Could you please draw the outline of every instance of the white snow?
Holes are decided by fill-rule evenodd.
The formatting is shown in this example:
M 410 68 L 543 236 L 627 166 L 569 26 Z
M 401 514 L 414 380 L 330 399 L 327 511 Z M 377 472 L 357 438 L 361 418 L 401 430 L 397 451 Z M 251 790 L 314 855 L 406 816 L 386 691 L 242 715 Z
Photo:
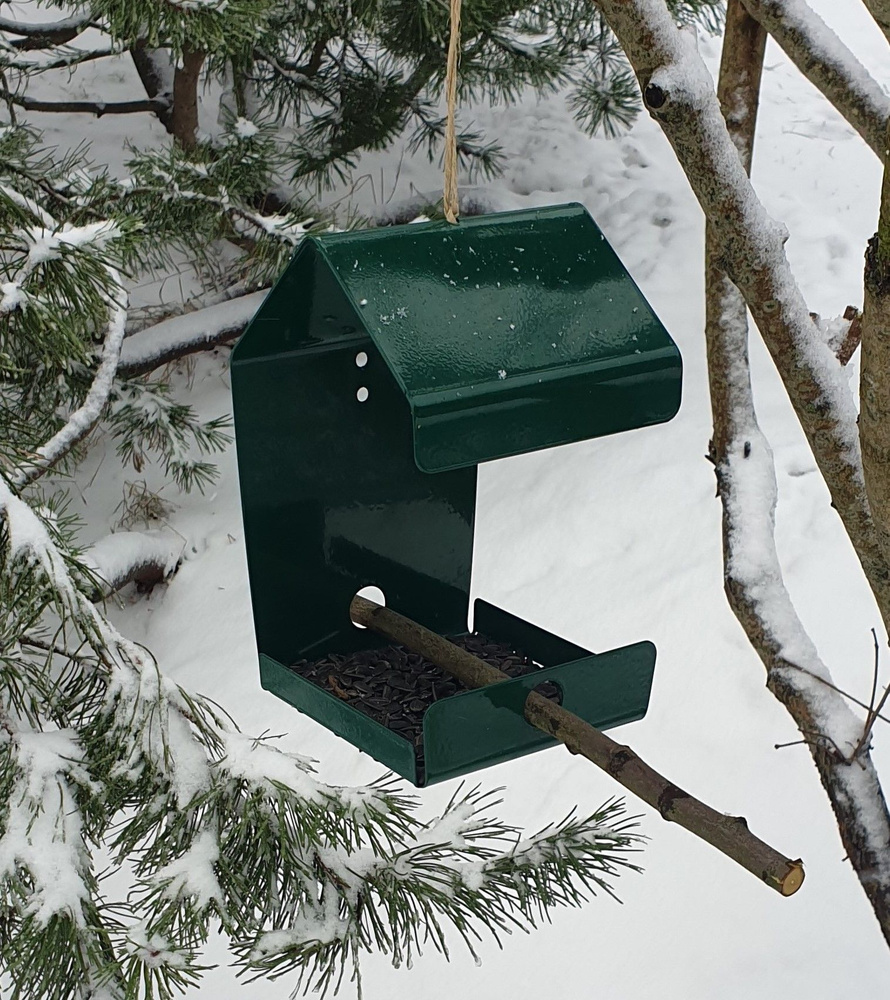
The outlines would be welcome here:
M 612 142 L 579 135 L 558 94 L 539 100 L 526 94 L 516 107 L 474 108 L 477 125 L 509 151 L 506 172 L 481 192 L 503 209 L 583 201 L 679 345 L 684 358 L 684 402 L 678 417 L 666 425 L 485 465 L 480 468 L 473 593 L 597 651 L 649 638 L 659 647 L 652 701 L 645 720 L 613 732 L 672 779 L 726 812 L 745 814 L 753 831 L 805 865 L 808 878 L 797 896 L 783 899 L 678 828 L 644 810 L 644 877 L 618 881 L 622 907 L 598 899 L 579 911 L 564 911 L 533 935 L 480 946 L 481 970 L 455 946 L 450 964 L 428 953 L 410 972 L 395 972 L 383 958 L 364 961 L 365 995 L 371 997 L 484 1000 L 503 995 L 523 1000 L 554 994 L 615 1000 L 798 1000 L 837 1000 L 886 994 L 890 957 L 861 889 L 851 872 L 806 747 L 772 748 L 801 736 L 765 687 L 764 671 L 727 606 L 722 590 L 719 502 L 705 454 L 710 430 L 702 330 L 702 216 L 659 128 L 644 116 L 630 134 Z M 353 785 L 380 775 L 379 765 L 259 688 L 234 459 L 232 448 L 220 460 L 222 475 L 214 497 L 177 497 L 170 524 L 187 539 L 183 565 L 166 591 L 111 612 L 122 632 L 150 648 L 169 675 L 192 690 L 204 690 L 233 713 L 246 733 L 288 733 L 280 748 L 317 759 L 322 782 Z M 783 221 L 791 235 L 785 249 L 810 309 L 828 317 L 861 300 L 863 245 L 874 229 L 882 171 L 871 151 L 771 44 L 768 49 L 753 181 L 769 215 Z M 881 621 L 772 365 L 754 333 L 752 364 L 760 425 L 774 453 L 778 482 L 777 551 L 792 605 L 838 685 L 868 702 L 873 656 L 870 629 Z M 577 806 L 591 809 L 616 791 L 608 777 L 558 748 L 479 773 L 485 787 L 505 785 L 503 817 L 534 829 Z M 118 470 L 110 443 L 99 441 L 79 474 L 75 499 L 88 516 L 88 539 L 107 535 L 129 471 Z M 92 141 L 97 153 L 119 167 L 122 135 L 141 143 L 167 141 L 162 128 L 145 117 L 54 120 L 58 142 Z M 888 82 L 885 41 L 859 0 L 815 0 L 819 12 L 884 86 Z M 438 166 L 396 150 L 363 156 L 357 173 L 386 177 L 403 194 L 440 189 Z M 232 409 L 225 368 L 219 359 L 203 357 L 171 379 L 207 418 Z M 199 993 L 229 1000 L 285 1000 L 294 983 L 236 981 L 218 944 Z M 132 98 L 133 78 L 118 81 L 100 65 L 86 65 L 55 83 L 44 77 L 42 98 L 101 83 L 107 100 Z M 262 780 L 267 772 L 302 782 L 298 766 L 270 759 L 255 769 L 247 747 L 232 745 L 232 759 L 242 771 Z M 419 791 L 429 817 L 440 815 L 454 782 Z M 888 731 L 880 721 L 873 735 L 875 761 L 890 775 Z M 356 208 L 371 215 L 380 202 L 367 186 L 355 190 Z M 720 58 L 717 41 L 701 38 L 700 52 L 712 71 Z M 16 536 L 24 545 L 35 528 L 19 519 Z M 856 383 L 856 357 L 841 376 Z M 355 1000 L 355 986 L 344 985 L 340 997 Z M 317 921 L 294 930 L 319 933 Z M 865 780 L 854 766 L 849 781 Z
M 73 783 L 89 789 L 91 782 L 84 768 L 78 762 L 82 755 L 74 735 L 65 731 L 39 732 L 18 730 L 12 735 L 3 732 L 3 742 L 12 741 L 12 752 L 19 774 L 11 797 L 0 837 L 0 877 L 15 876 L 17 867 L 26 869 L 35 887 L 26 910 L 44 925 L 55 914 L 67 913 L 79 927 L 85 925 L 81 904 L 90 897 L 84 879 L 90 855 L 82 833 L 79 809 L 75 801 Z
M 123 279 L 116 269 L 106 266 L 114 286 L 113 297 L 109 303 L 110 317 L 108 323 L 99 366 L 82 405 L 69 415 L 64 426 L 45 443 L 36 450 L 37 460 L 16 470 L 13 481 L 18 485 L 25 483 L 36 470 L 50 466 L 66 453 L 91 430 L 99 419 L 110 395 L 119 363 L 120 352 L 124 337 L 129 297 L 123 287 Z M 44 249 L 49 254 L 51 241 L 47 238 Z
M 183 552 L 184 540 L 173 533 L 120 531 L 104 537 L 84 551 L 82 561 L 86 567 L 102 580 L 111 585 L 125 578 L 133 567 L 156 565 L 162 567 L 165 578 L 174 570 Z
M 150 881 L 164 886 L 164 895 L 169 899 L 174 900 L 184 896 L 192 896 L 197 907 L 204 908 L 213 901 L 222 900 L 222 894 L 214 869 L 219 853 L 218 839 L 214 831 L 205 829 L 198 832 L 188 850 L 180 857 L 157 871 Z
M 29 245 L 29 263 L 34 265 L 58 258 L 61 254 L 63 248 L 75 249 L 94 248 L 99 249 L 121 235 L 119 227 L 109 219 L 74 227 L 67 224 L 60 228 L 45 227 L 34 227 L 23 230 L 19 233 Z

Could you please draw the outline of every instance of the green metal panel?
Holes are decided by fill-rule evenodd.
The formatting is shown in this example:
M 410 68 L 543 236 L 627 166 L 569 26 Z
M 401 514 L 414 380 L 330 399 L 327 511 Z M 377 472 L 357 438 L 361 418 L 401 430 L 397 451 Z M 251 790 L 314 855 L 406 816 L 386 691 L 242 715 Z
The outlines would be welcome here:
M 496 639 L 536 651 L 538 662 L 551 662 L 539 654 L 565 655 L 567 646 L 580 654 L 578 658 L 517 678 L 439 700 L 424 715 L 424 745 L 425 767 L 418 767 L 412 745 L 355 708 L 269 657 L 261 656 L 261 678 L 263 686 L 418 786 L 435 783 L 554 745 L 555 741 L 526 722 L 522 711 L 529 691 L 548 680 L 559 685 L 564 706 L 597 728 L 604 729 L 643 718 L 648 705 L 656 655 L 655 647 L 647 641 L 596 655 L 484 602 L 477 601 L 475 626 Z
M 320 236 L 316 242 L 400 385 L 411 407 L 416 462 L 429 473 L 669 420 L 680 404 L 681 362 L 676 346 L 583 206 L 567 205 L 465 219 L 458 225 L 423 223 L 391 229 L 376 229 Z
M 263 685 L 417 783 L 433 781 L 530 751 L 549 742 L 524 722 L 521 709 L 528 685 L 545 677 L 521 678 L 436 703 L 424 721 L 428 773 L 417 774 L 411 744 L 288 669 L 286 663 L 383 645 L 386 641 L 351 624 L 347 608 L 354 593 L 368 583 L 382 587 L 391 606 L 442 635 L 461 635 L 468 627 L 477 462 L 665 420 L 674 415 L 680 400 L 680 359 L 675 347 L 583 207 L 564 206 L 462 221 L 457 227 L 436 223 L 306 239 L 232 354 L 232 376 L 238 461 L 251 592 Z M 513 644 L 556 671 L 566 704 L 599 726 L 628 721 L 645 713 L 655 650 L 647 643 L 597 656 L 487 604 L 476 602 L 476 628 Z

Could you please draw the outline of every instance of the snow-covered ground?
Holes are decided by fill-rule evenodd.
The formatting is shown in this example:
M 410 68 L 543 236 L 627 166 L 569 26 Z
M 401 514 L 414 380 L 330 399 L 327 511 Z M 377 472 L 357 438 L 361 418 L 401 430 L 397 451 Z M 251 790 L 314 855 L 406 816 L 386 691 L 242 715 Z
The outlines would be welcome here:
M 651 840 L 643 857 L 645 875 L 625 875 L 617 886 L 624 905 L 600 898 L 579 911 L 563 911 L 535 934 L 482 945 L 480 968 L 456 944 L 451 964 L 431 953 L 409 970 L 393 970 L 377 957 L 364 962 L 364 996 L 527 1000 L 543 996 L 608 1000 L 794 1000 L 886 995 L 890 957 L 841 846 L 826 798 L 805 747 L 773 748 L 799 738 L 786 713 L 764 688 L 764 672 L 722 597 L 720 507 L 706 453 L 710 426 L 703 337 L 702 216 L 659 128 L 646 118 L 618 141 L 585 138 L 574 126 L 561 98 L 527 98 L 517 106 L 464 113 L 502 143 L 510 158 L 504 175 L 484 188 L 486 196 L 502 208 L 581 201 L 589 208 L 677 342 L 684 357 L 684 401 L 677 419 L 663 426 L 489 464 L 481 469 L 474 592 L 596 651 L 650 638 L 660 651 L 648 718 L 616 732 L 657 768 L 713 806 L 746 816 L 753 831 L 788 855 L 805 859 L 807 879 L 800 893 L 785 900 L 690 835 L 631 802 Z M 168 528 L 182 537 L 185 562 L 169 586 L 116 608 L 113 618 L 129 636 L 149 646 L 169 675 L 226 705 L 246 731 L 288 733 L 286 744 L 316 758 L 325 781 L 359 784 L 381 773 L 379 765 L 259 688 L 248 593 L 234 455 L 231 449 L 220 458 L 221 480 L 205 497 L 163 494 L 173 505 Z M 769 44 L 753 179 L 767 207 L 792 232 L 787 251 L 812 310 L 830 317 L 861 301 L 862 253 L 876 220 L 880 165 L 864 143 Z M 769 358 L 755 337 L 753 362 L 760 418 L 775 450 L 779 478 L 778 541 L 792 597 L 840 686 L 868 700 L 873 658 L 871 630 L 880 620 Z M 617 791 L 606 776 L 559 747 L 479 774 L 486 786 L 504 786 L 503 816 L 526 827 L 540 826 L 574 809 L 589 810 Z M 354 196 L 361 209 L 438 188 L 438 168 L 395 150 L 363 159 Z M 138 477 L 120 469 L 111 445 L 99 443 L 78 480 L 91 537 L 100 537 L 118 520 L 124 482 Z M 162 131 L 147 119 L 42 117 L 50 142 L 92 141 L 96 157 L 120 163 L 123 136 L 144 144 Z M 858 0 L 819 0 L 813 5 L 841 33 L 882 84 L 888 83 L 886 44 Z M 206 417 L 231 410 L 225 358 L 219 355 L 185 365 L 174 378 Z M 100 78 L 108 100 L 131 91 L 133 74 L 124 63 L 87 66 L 72 79 L 42 85 L 77 99 Z M 225 1000 L 284 1000 L 292 982 L 240 984 L 224 966 L 208 974 L 200 994 Z M 877 729 L 874 756 L 890 781 L 890 733 Z M 450 783 L 420 793 L 431 814 L 454 790 Z M 716 68 L 720 43 L 703 37 L 702 54 Z M 142 294 L 173 297 L 181 292 L 175 281 Z

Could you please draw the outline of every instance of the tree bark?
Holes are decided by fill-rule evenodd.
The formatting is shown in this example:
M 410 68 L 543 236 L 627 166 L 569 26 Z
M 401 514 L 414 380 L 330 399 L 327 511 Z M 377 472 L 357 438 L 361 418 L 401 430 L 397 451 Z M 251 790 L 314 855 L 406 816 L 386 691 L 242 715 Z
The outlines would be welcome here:
M 890 117 L 890 100 L 851 51 L 836 37 L 832 37 L 832 49 L 819 43 L 826 33 L 833 34 L 817 14 L 805 4 L 794 7 L 792 13 L 782 0 L 743 0 L 747 12 L 761 24 L 778 43 L 804 76 L 830 101 L 835 108 L 858 132 L 882 161 L 887 158 L 886 137 L 887 122 Z
M 715 154 L 698 156 L 692 144 L 693 136 L 714 144 L 715 131 L 708 121 L 704 88 L 694 101 L 683 98 L 667 116 L 655 114 L 670 139 L 708 217 L 707 333 L 714 430 L 712 450 L 724 512 L 724 548 L 726 587 L 729 602 L 767 669 L 768 687 L 786 707 L 806 740 L 836 817 L 844 846 L 886 938 L 890 943 L 890 815 L 863 735 L 865 727 L 848 712 L 795 612 L 783 584 L 773 537 L 774 469 L 767 444 L 756 423 L 748 368 L 745 299 L 757 319 L 772 312 L 756 299 L 759 288 L 748 262 L 739 262 L 733 254 L 745 249 L 745 238 L 728 241 L 734 230 L 750 224 L 751 218 L 739 204 L 729 223 L 713 211 L 721 196 L 734 203 L 725 183 L 726 167 Z M 737 0 L 730 0 L 718 95 L 726 113 L 729 138 L 742 169 L 749 170 L 759 91 L 762 50 L 759 28 Z M 670 24 L 665 6 L 652 0 L 603 0 L 602 7 L 643 81 L 652 80 L 662 65 L 670 67 L 668 78 L 681 80 L 697 71 L 687 63 L 694 57 L 663 30 Z M 774 349 L 773 354 L 788 389 L 799 384 L 799 374 L 787 371 L 793 352 Z M 843 442 L 813 435 L 829 468 L 841 464 L 830 452 Z M 757 521 L 768 526 L 754 539 L 741 536 L 751 530 L 750 507 L 752 494 L 760 499 Z M 800 317 L 791 316 L 783 336 L 788 341 L 802 333 Z M 720 270 L 720 264 L 729 268 L 740 289 Z M 760 328 L 768 344 L 778 331 Z M 872 553 L 876 564 L 886 566 L 879 551 Z M 766 264 L 782 274 L 774 259 Z M 869 519 L 866 524 L 873 538 L 875 533 Z M 750 515 L 743 526 L 739 515 Z M 724 142 L 724 158 L 731 154 Z
M 720 265 L 743 295 L 775 363 L 804 432 L 877 601 L 886 628 L 890 629 L 890 571 L 872 521 L 863 481 L 856 420 L 857 416 L 848 384 L 833 352 L 821 341 L 784 254 L 785 230 L 768 217 L 754 192 L 725 127 L 709 75 L 691 41 L 678 30 L 663 0 L 599 0 L 598 5 L 625 51 L 638 78 L 647 108 L 663 129 L 715 233 Z
M 130 48 L 130 54 L 147 96 L 151 101 L 156 99 L 166 103 L 165 107 L 156 111 L 157 117 L 168 133 L 173 132 L 173 92 L 174 70 L 172 56 L 168 51 L 149 48 L 145 39 L 140 39 Z
M 171 133 L 183 148 L 192 149 L 196 145 L 198 129 L 198 89 L 201 71 L 206 54 L 202 51 L 185 47 L 181 59 L 181 65 L 177 65 L 174 75 Z
M 563 743 L 573 753 L 582 755 L 659 812 L 666 821 L 677 823 L 717 849 L 783 895 L 791 895 L 799 889 L 804 877 L 802 862 L 788 859 L 752 834 L 743 817 L 728 816 L 711 808 L 675 785 L 646 764 L 630 747 L 619 744 L 572 713 L 534 691 L 526 699 L 525 718 L 530 724 Z M 507 675 L 419 624 L 389 609 L 357 596 L 350 605 L 352 620 L 406 646 L 449 672 L 469 688 L 476 688 L 510 679 Z
M 878 230 L 869 242 L 865 258 L 864 287 L 864 304 L 861 325 L 860 419 L 859 426 L 865 485 L 872 514 L 885 558 L 890 562 L 890 168 L 885 167 L 881 196 Z

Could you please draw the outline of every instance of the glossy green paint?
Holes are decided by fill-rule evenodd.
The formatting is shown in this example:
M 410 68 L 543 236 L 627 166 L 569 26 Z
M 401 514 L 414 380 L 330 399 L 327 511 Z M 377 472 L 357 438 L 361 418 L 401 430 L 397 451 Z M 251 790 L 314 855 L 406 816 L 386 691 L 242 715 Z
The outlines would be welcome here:
M 457 226 L 435 223 L 306 238 L 232 354 L 232 375 L 236 436 L 249 574 L 263 684 L 413 781 L 432 781 L 535 749 L 542 739 L 515 711 L 524 685 L 511 681 L 498 686 L 503 703 L 477 691 L 439 702 L 427 715 L 428 774 L 411 774 L 413 755 L 407 742 L 286 669 L 293 660 L 380 646 L 384 641 L 351 623 L 347 609 L 354 593 L 368 583 L 382 587 L 389 605 L 441 634 L 460 635 L 468 628 L 477 464 L 481 461 L 667 420 L 679 406 L 681 365 L 676 348 L 582 206 L 564 206 L 464 220 Z M 528 651 L 538 662 L 573 668 L 562 680 L 566 698 L 583 689 L 598 720 L 611 719 L 611 703 L 621 704 L 620 663 L 635 671 L 639 653 L 610 653 L 609 682 L 587 689 L 579 662 L 592 664 L 592 654 L 482 603 L 478 628 Z M 643 715 L 648 697 L 648 681 L 626 679 L 634 698 L 615 717 L 625 722 Z
M 579 204 L 465 219 L 456 226 L 441 222 L 400 227 L 397 239 L 387 228 L 330 235 L 317 243 L 406 397 L 411 410 L 416 463 L 424 471 L 435 472 L 664 421 L 675 415 L 680 404 L 681 364 L 678 350 L 586 210 Z
M 559 685 L 562 705 L 601 730 L 641 719 L 646 713 L 657 654 L 653 644 L 645 642 L 596 655 L 482 601 L 475 601 L 475 626 L 486 634 L 531 652 L 540 664 L 558 663 L 533 674 L 436 701 L 424 716 L 424 767 L 418 766 L 410 743 L 338 698 L 267 656 L 261 656 L 261 679 L 264 686 L 419 787 L 429 785 L 557 744 L 525 721 L 523 711 L 528 692 L 547 680 Z

